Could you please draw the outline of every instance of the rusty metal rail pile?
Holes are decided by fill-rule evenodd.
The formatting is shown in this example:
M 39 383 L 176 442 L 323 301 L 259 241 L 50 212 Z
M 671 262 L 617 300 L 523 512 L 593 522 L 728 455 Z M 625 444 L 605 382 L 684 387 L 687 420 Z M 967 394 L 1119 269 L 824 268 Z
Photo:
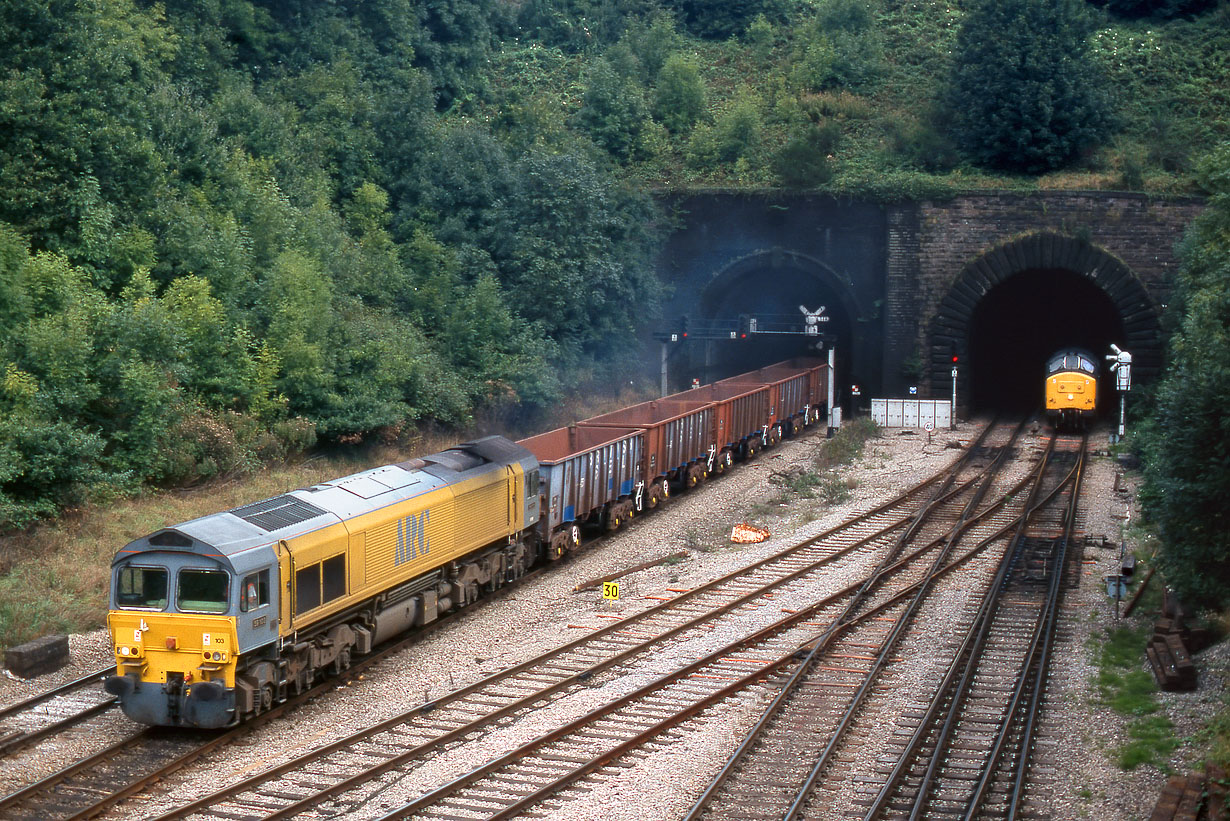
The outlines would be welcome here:
M 483 817 L 505 817 L 556 794 L 568 785 L 731 696 L 758 688 L 764 679 L 796 664 L 801 649 L 816 640 L 818 625 L 829 625 L 845 611 L 864 583 L 842 585 L 832 567 L 864 566 L 863 577 L 891 578 L 909 590 L 953 526 L 954 512 L 968 507 L 989 462 L 981 448 L 974 448 L 961 477 L 926 483 L 870 513 L 729 576 L 680 595 L 638 615 L 595 631 L 582 639 L 327 746 L 306 757 L 283 764 L 160 816 L 287 818 L 309 810 L 341 813 L 387 789 L 386 773 L 413 774 L 428 758 L 437 772 L 450 753 L 481 748 L 490 761 L 482 768 L 455 767 L 452 775 L 423 786 L 421 798 L 395 809 L 393 815 L 469 814 L 485 806 Z M 620 694 L 593 709 L 577 707 L 565 695 L 602 681 Z M 913 553 L 901 560 L 888 560 L 903 531 L 914 531 Z M 518 730 L 530 714 L 543 733 L 526 741 Z M 743 632 L 733 642 L 714 648 L 718 629 Z M 794 611 L 780 606 L 792 597 L 811 603 Z M 942 515 L 922 517 L 917 512 L 927 506 L 944 510 Z M 786 615 L 775 616 L 767 604 L 777 604 Z M 818 601 L 813 590 L 827 588 Z

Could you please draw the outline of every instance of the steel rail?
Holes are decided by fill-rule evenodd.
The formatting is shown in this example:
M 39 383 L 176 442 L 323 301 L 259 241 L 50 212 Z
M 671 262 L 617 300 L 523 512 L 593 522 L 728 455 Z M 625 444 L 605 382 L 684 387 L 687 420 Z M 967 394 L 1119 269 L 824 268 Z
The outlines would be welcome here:
M 694 664 L 668 675 L 641 690 L 591 713 L 569 726 L 555 731 L 503 757 L 465 775 L 398 809 L 387 817 L 401 817 L 438 801 L 486 774 L 527 755 L 534 748 L 555 739 L 586 722 L 613 711 L 630 699 L 642 696 L 698 669 Z M 611 752 L 578 769 L 575 773 L 530 796 L 492 817 L 505 817 L 528 806 L 599 766 L 610 758 L 681 721 L 703 708 L 704 704 L 693 707 L 662 722 Z M 998 529 L 994 534 L 943 571 L 947 573 L 998 540 L 1015 525 L 1019 517 L 1014 517 L 1010 523 Z M 764 666 L 759 672 L 740 680 L 744 686 L 763 677 L 768 672 L 790 661 L 793 655 L 780 657 L 776 662 Z M 718 660 L 722 652 L 744 649 L 747 642 L 756 640 L 756 635 L 740 641 L 697 663 L 702 664 Z M 741 684 L 737 683 L 707 698 L 705 703 L 710 704 L 739 688 Z M 790 619 L 778 623 L 776 629 L 800 616 L 811 618 L 816 610 L 812 607 Z M 1001 508 L 1014 493 L 1022 487 L 1023 483 L 994 505 L 994 509 Z M 900 593 L 898 597 L 912 594 L 921 584 L 916 582 Z M 864 614 L 859 620 L 881 610 L 879 606 L 870 613 Z M 857 588 L 853 585 L 845 591 L 850 594 Z M 895 603 L 895 599 L 882 606 L 886 607 Z M 920 549 L 913 556 L 922 554 Z
M 989 635 L 991 616 L 1015 558 L 1014 550 L 1008 549 L 999 565 L 994 579 L 988 588 L 991 593 L 983 601 L 964 640 L 919 725 L 907 743 L 904 751 L 864 816 L 865 821 L 869 821 L 884 811 L 892 792 L 905 776 L 905 770 L 934 726 L 940 712 L 947 703 L 945 719 L 934 743 L 937 751 L 933 756 L 917 790 L 909 818 L 918 819 L 926 802 L 928 786 L 935 777 L 939 759 L 938 753 L 951 733 L 957 719 L 961 700 L 977 670 L 968 660 L 979 654 Z M 1055 439 L 1051 439 L 1045 457 L 1035 472 L 1036 479 L 1026 505 L 1027 514 L 1020 519 L 1012 544 L 1020 543 L 1031 517 L 1051 503 L 1056 496 L 1071 484 L 1079 469 L 1079 465 L 1067 474 L 1040 502 L 1036 499 L 1053 452 Z M 1041 629 L 1041 621 L 1035 629 Z
M 458 689 L 431 701 L 318 748 L 295 760 L 276 765 L 158 816 L 150 821 L 165 821 L 186 816 L 249 790 L 307 763 L 344 750 L 374 735 L 387 731 L 486 688 L 613 634 L 626 631 L 629 626 L 662 614 L 780 561 L 786 560 L 805 548 L 871 520 L 889 510 L 906 503 L 944 476 L 943 471 L 915 485 L 900 495 L 832 528 L 662 603 L 592 632 L 583 637 Z M 599 663 L 449 731 L 427 743 L 417 746 L 395 761 L 367 771 L 367 777 L 372 778 L 435 746 L 462 737 L 550 695 L 584 681 L 597 673 L 643 652 L 649 647 L 683 631 L 712 620 L 772 590 L 841 558 L 899 528 L 911 518 L 907 515 L 835 552 L 791 572 Z M 292 809 L 298 812 L 352 786 L 343 782 L 293 804 Z M 939 496 L 946 500 L 967 489 L 978 477 Z M 282 811 L 270 818 L 286 817 L 288 812 Z
M 1060 605 L 1061 585 L 1057 585 L 1053 594 L 1055 599 L 1051 609 L 1051 617 L 1037 675 L 1039 686 L 1035 687 L 1032 695 L 1021 746 L 1022 754 L 1018 757 L 1016 773 L 1009 808 L 1009 821 L 1015 821 L 1024 789 L 1025 779 L 1030 757 L 1027 753 L 1032 749 L 1034 734 L 1048 676 Z M 1079 464 L 1075 484 L 1065 517 L 1065 530 L 1062 546 L 1063 557 L 1057 563 L 1056 577 L 1062 577 L 1062 570 L 1066 563 L 1066 556 L 1076 524 L 1076 515 L 1083 483 L 1088 437 L 1087 431 L 1082 437 Z
M 801 681 L 801 675 L 814 661 L 818 651 L 828 646 L 828 635 L 833 635 L 843 620 L 848 620 L 879 577 L 874 571 L 862 585 L 842 616 L 829 629 L 814 646 L 805 664 L 796 669 L 770 704 L 763 710 L 760 718 L 749 731 L 723 767 L 692 806 L 685 820 L 696 819 L 737 768 Z M 987 439 L 996 422 L 986 426 L 979 437 L 968 449 L 963 459 L 949 468 L 945 483 L 951 482 L 966 462 Z M 917 530 L 928 507 L 924 506 L 916 516 L 912 528 L 901 536 L 894 548 L 894 554 L 899 552 Z M 1000 460 L 998 456 L 979 475 L 984 493 L 988 475 Z M 971 505 L 981 498 L 981 492 L 976 492 L 974 500 L 966 505 L 966 510 L 958 522 L 957 527 L 966 519 Z M 1011 436 L 1008 446 L 1001 449 L 1001 455 L 1006 452 L 1024 425 L 1024 419 Z M 936 503 L 934 496 L 930 504 Z

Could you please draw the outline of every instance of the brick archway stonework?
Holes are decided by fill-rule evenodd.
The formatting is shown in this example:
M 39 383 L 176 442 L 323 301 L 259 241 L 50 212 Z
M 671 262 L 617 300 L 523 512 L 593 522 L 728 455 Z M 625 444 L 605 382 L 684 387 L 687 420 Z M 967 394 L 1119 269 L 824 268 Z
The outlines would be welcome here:
M 1121 259 L 1083 239 L 1051 231 L 1040 231 L 1011 239 L 982 254 L 964 266 L 940 302 L 927 330 L 928 372 L 931 386 L 945 386 L 950 378 L 951 354 L 954 349 L 966 360 L 970 326 L 977 306 L 990 290 L 1014 275 L 1031 270 L 1066 270 L 1088 278 L 1107 295 L 1117 310 L 1125 331 L 1125 343 L 1134 356 L 1134 371 L 1144 378 L 1156 373 L 1161 364 L 1160 308 L 1150 296 L 1144 285 Z

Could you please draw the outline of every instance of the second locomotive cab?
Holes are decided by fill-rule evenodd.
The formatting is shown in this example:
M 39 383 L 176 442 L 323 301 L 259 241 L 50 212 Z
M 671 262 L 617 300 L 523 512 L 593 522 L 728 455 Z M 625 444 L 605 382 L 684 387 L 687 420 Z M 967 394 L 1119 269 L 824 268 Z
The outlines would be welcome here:
M 1100 368 L 1098 361 L 1087 351 L 1079 349 L 1066 349 L 1056 353 L 1047 361 L 1045 371 L 1045 407 L 1047 416 L 1057 428 L 1081 429 L 1093 421 L 1097 410 L 1097 397 Z

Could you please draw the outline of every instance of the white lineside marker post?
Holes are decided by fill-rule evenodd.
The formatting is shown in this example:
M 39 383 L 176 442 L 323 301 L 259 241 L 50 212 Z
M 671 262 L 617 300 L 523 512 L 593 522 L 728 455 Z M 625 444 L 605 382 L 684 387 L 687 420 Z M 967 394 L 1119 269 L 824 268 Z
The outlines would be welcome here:
M 828 368 L 827 379 L 828 426 L 828 433 L 831 434 L 834 429 L 835 376 L 835 347 L 830 345 L 827 351 L 827 364 Z

